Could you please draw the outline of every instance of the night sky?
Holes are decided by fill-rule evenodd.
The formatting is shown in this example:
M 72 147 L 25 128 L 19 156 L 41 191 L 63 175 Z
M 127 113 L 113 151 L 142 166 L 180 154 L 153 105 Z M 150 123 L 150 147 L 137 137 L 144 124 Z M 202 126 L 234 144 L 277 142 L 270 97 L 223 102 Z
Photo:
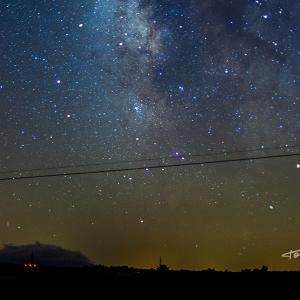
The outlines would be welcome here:
M 0 181 L 0 244 L 25 244 L 38 241 L 80 251 L 96 263 L 108 265 L 126 265 L 140 267 L 157 267 L 160 255 L 171 268 L 203 269 L 208 268 L 237 270 L 267 265 L 272 269 L 300 269 L 299 261 L 281 258 L 282 253 L 300 248 L 299 234 L 300 230 L 300 158 L 293 157 L 169 168 L 151 169 L 156 164 L 180 163 L 278 154 L 297 153 L 300 142 L 300 2 L 296 0 L 283 1 L 269 0 L 205 0 L 14 0 L 0 2 L 0 177 L 95 170 L 142 166 L 145 170 L 21 180 Z M 250 149 L 261 149 L 252 153 L 214 154 Z M 203 157 L 194 157 L 202 154 L 210 154 Z

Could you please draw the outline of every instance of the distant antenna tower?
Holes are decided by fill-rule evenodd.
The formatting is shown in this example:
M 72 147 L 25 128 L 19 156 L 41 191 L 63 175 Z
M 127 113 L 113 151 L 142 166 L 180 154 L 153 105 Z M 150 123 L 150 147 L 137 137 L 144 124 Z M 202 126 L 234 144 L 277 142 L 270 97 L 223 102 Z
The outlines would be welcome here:
M 37 264 L 35 262 L 34 254 L 32 251 L 30 254 L 30 260 L 29 262 L 24 264 L 24 267 L 27 268 L 37 268 Z
M 168 269 L 167 265 L 162 264 L 162 258 L 160 255 L 159 262 L 159 266 L 157 267 L 157 271 L 167 271 L 169 268 Z
M 35 253 L 31 252 L 30 259 L 30 263 L 33 265 L 35 263 L 34 258 L 34 254 Z

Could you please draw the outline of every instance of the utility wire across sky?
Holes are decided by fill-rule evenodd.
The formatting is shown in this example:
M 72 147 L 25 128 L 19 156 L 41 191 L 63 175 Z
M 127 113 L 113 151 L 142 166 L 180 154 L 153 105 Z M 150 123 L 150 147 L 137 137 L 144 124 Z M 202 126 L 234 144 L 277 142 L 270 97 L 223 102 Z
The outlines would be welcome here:
M 138 163 L 144 163 L 145 166 L 150 163 L 158 162 L 165 162 L 171 160 L 182 158 L 183 161 L 189 159 L 196 159 L 202 157 L 225 156 L 237 154 L 244 154 L 248 153 L 268 151 L 281 150 L 287 151 L 291 150 L 296 151 L 300 151 L 300 145 L 291 145 L 287 144 L 284 146 L 268 147 L 250 148 L 252 149 L 235 150 L 227 151 L 225 150 L 217 152 L 210 152 L 198 154 L 183 153 L 179 153 L 176 155 L 164 157 L 154 158 L 148 158 L 132 160 L 125 160 L 113 161 L 94 163 L 78 164 L 62 165 L 54 167 L 37 168 L 29 169 L 21 169 L 9 170 L 1 172 L 0 171 L 0 175 L 4 175 L 16 173 L 20 174 L 33 172 L 37 172 L 54 171 L 68 169 L 80 168 L 93 167 L 97 167 L 111 165 L 109 166 L 115 165 L 126 164 L 128 165 Z
M 127 172 L 131 171 L 144 170 L 149 171 L 155 169 L 170 168 L 179 167 L 198 166 L 202 166 L 210 164 L 218 164 L 238 162 L 259 160 L 272 159 L 292 157 L 296 157 L 300 156 L 300 153 L 290 153 L 288 154 L 280 154 L 276 155 L 262 156 L 242 158 L 224 159 L 207 161 L 195 162 L 178 163 L 168 164 L 162 164 L 150 166 L 146 168 L 144 167 L 146 166 L 140 167 L 116 168 L 112 169 L 106 169 L 89 171 L 71 172 L 64 172 L 49 174 L 34 175 L 11 177 L 6 177 L 0 178 L 0 181 L 23 180 L 28 179 L 36 179 L 56 177 L 75 176 L 93 174 L 109 173 L 118 172 Z

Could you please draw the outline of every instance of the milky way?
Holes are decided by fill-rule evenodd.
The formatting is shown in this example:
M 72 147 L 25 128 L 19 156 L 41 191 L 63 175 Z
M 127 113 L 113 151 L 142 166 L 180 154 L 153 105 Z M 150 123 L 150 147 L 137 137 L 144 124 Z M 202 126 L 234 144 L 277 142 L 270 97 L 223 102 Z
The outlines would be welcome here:
M 190 155 L 260 148 L 286 147 L 275 154 L 295 152 L 300 130 L 299 106 L 300 22 L 300 4 L 295 0 L 285 1 L 158 0 L 22 1 L 3 1 L 0 5 L 0 114 L 1 172 L 39 168 L 157 158 L 178 156 L 178 160 L 191 160 Z M 120 173 L 1 183 L 0 222 L 2 243 L 26 243 L 38 240 L 81 250 L 98 262 L 106 264 L 125 264 L 152 267 L 160 255 L 167 256 L 172 267 L 206 267 L 235 268 L 270 263 L 275 268 L 295 268 L 280 258 L 280 252 L 296 247 L 299 211 L 297 178 L 299 174 L 297 157 L 259 162 L 249 162 L 218 166 L 205 166 Z M 255 154 L 274 154 L 266 150 Z M 217 251 L 225 246 L 222 255 Z

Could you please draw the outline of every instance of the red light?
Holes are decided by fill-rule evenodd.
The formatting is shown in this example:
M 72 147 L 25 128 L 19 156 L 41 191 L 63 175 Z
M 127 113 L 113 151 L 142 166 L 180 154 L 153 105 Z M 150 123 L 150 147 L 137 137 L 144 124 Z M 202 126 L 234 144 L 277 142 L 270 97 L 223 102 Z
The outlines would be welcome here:
M 35 264 L 30 263 L 28 264 L 27 264 L 22 265 L 26 268 L 37 268 L 38 266 L 38 265 L 34 263 Z

